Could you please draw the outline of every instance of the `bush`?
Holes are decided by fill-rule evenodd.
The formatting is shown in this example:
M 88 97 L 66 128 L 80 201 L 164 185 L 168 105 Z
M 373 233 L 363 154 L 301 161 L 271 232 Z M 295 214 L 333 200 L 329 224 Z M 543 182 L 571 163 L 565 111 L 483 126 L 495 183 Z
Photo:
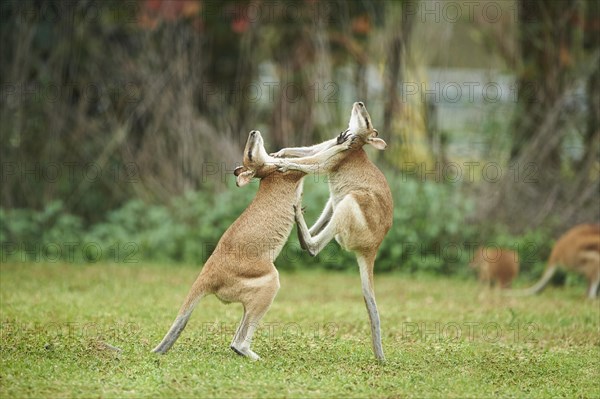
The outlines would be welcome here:
M 473 240 L 475 229 L 466 223 L 467 216 L 473 209 L 473 204 L 464 198 L 459 186 L 407 180 L 396 179 L 389 179 L 394 198 L 394 223 L 379 252 L 377 266 L 378 270 L 385 271 L 399 269 L 409 272 L 423 271 L 447 274 L 454 273 L 466 260 L 465 242 Z
M 139 200 L 133 200 L 106 215 L 102 222 L 84 227 L 81 219 L 65 212 L 61 202 L 50 203 L 41 213 L 30 210 L 0 210 L 0 238 L 2 242 L 2 260 L 41 261 L 67 261 L 82 262 L 111 261 L 123 263 L 152 262 L 180 262 L 199 264 L 205 262 L 223 233 L 242 212 L 254 197 L 258 184 L 238 189 L 231 183 L 227 190 L 215 194 L 209 191 L 189 192 L 166 205 L 147 204 Z M 394 196 L 394 215 L 393 226 L 379 250 L 376 268 L 378 272 L 402 271 L 410 273 L 423 272 L 438 274 L 466 274 L 473 247 L 484 244 L 514 248 L 520 252 L 524 273 L 539 276 L 551 247 L 551 242 L 547 233 L 538 230 L 516 237 L 508 234 L 502 226 L 489 233 L 489 237 L 480 237 L 480 227 L 467 223 L 475 205 L 465 197 L 461 186 L 416 181 L 389 175 L 388 180 Z M 300 249 L 294 228 L 276 263 L 279 268 L 290 270 L 306 267 L 320 267 L 333 270 L 351 270 L 357 267 L 354 255 L 343 250 L 333 241 L 315 258 Z M 307 176 L 305 183 L 303 202 L 307 208 L 305 216 L 309 224 L 316 220 L 328 198 L 328 186 L 320 177 Z

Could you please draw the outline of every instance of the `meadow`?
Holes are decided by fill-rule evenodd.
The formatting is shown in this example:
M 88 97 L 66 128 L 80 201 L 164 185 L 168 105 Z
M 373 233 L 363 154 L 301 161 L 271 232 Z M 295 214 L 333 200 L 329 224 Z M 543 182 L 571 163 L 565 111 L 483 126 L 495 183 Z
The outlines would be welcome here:
M 240 304 L 223 305 L 213 296 L 201 301 L 181 338 L 165 357 L 149 353 L 167 330 L 199 269 L 195 266 L 92 264 L 44 264 L 2 263 L 1 270 L 0 397 L 40 397 L 412 397 L 600 397 L 600 343 L 598 302 L 583 299 L 583 287 L 550 288 L 540 296 L 520 299 L 502 297 L 496 292 L 483 289 L 473 280 L 387 273 L 376 277 L 376 293 L 382 320 L 386 364 L 376 363 L 370 345 L 368 321 L 361 294 L 358 272 L 303 271 L 281 273 L 281 290 L 256 335 L 252 347 L 263 358 L 256 362 L 237 356 L 228 346 L 241 315 Z M 110 344 L 122 349 L 121 353 L 111 349 Z

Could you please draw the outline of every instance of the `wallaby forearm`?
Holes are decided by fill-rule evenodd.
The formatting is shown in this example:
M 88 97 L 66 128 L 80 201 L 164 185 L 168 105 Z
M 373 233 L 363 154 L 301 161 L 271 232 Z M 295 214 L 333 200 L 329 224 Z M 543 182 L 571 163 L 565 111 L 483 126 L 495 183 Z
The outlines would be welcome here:
M 305 157 L 315 155 L 320 152 L 329 149 L 337 144 L 337 138 L 333 138 L 322 143 L 311 146 L 305 147 L 293 147 L 285 148 L 273 154 L 274 156 L 279 157 Z
M 309 230 L 310 236 L 318 234 L 326 224 L 330 221 L 333 211 L 332 198 L 329 198 L 321 214 L 317 220 L 314 224 Z
M 271 159 L 276 166 L 283 170 L 297 170 L 308 174 L 322 172 L 328 173 L 330 167 L 336 163 L 329 160 L 339 153 L 348 149 L 354 138 L 350 138 L 338 145 L 335 138 L 336 143 L 335 145 L 314 155 L 305 157 L 295 158 L 291 160 L 276 158 Z

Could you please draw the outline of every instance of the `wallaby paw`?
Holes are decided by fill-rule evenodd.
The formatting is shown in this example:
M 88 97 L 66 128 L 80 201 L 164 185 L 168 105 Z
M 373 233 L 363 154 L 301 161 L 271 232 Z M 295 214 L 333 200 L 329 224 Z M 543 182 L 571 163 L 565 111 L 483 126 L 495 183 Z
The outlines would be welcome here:
M 343 145 L 345 149 L 349 149 L 357 142 L 358 138 L 359 137 L 355 135 L 351 135 L 349 140 L 346 140 L 343 144 Z
M 269 156 L 280 158 L 285 157 L 286 151 L 283 149 L 273 153 L 268 154 L 271 155 Z
M 338 135 L 337 139 L 337 143 L 338 145 L 344 143 L 347 139 L 349 136 L 349 129 L 343 131 Z
M 277 170 L 280 172 L 284 173 L 288 171 L 289 169 L 289 163 L 284 161 L 281 161 L 277 166 Z
M 303 215 L 306 209 L 307 208 L 300 205 L 293 205 L 294 212 L 297 220 Z

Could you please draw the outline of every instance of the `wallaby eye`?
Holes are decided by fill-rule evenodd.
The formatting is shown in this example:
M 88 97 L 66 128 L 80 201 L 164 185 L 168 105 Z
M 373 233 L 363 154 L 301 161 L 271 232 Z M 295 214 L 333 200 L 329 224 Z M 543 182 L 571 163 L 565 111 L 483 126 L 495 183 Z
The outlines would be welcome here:
M 367 129 L 371 128 L 370 127 L 370 124 L 368 118 L 364 118 L 366 125 Z

